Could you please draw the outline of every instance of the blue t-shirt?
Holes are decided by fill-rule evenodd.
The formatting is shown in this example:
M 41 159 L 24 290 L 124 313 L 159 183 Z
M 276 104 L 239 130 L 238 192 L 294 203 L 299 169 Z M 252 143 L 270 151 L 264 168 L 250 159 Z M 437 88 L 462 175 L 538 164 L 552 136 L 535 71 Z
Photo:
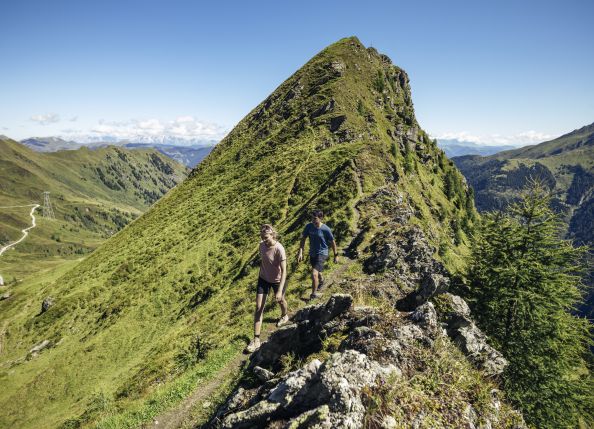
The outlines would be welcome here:
M 327 225 L 323 224 L 318 228 L 312 223 L 308 223 L 305 228 L 302 235 L 304 237 L 309 237 L 310 246 L 309 253 L 311 256 L 320 255 L 329 255 L 329 245 L 334 239 L 333 235 L 330 229 Z

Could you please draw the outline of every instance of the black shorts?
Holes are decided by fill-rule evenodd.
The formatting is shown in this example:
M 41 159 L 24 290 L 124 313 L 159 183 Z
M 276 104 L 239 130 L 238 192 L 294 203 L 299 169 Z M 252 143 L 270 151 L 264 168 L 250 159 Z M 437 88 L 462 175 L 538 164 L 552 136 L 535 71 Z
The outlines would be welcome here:
M 278 283 L 272 283 L 268 282 L 260 277 L 258 279 L 257 290 L 257 294 L 269 295 L 268 294 L 271 287 L 273 289 L 275 294 L 276 294 L 280 286 L 280 282 Z M 284 291 L 283 291 L 283 297 L 284 295 Z
M 324 268 L 324 264 L 328 258 L 328 255 L 318 254 L 320 255 L 310 255 L 310 261 L 312 268 L 316 269 L 319 272 L 323 272 Z

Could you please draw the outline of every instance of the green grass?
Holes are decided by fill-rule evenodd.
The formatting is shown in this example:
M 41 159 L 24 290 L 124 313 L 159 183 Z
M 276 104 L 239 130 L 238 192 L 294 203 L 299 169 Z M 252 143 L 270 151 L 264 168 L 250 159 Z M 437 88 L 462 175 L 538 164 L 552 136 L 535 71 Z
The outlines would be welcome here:
M 2 169 L 2 186 L 0 190 L 0 207 L 37 203 L 43 204 L 43 191 L 49 191 L 56 218 L 52 221 L 42 218 L 42 206 L 36 210 L 37 227 L 31 230 L 27 239 L 0 257 L 0 273 L 7 280 L 21 280 L 46 266 L 48 260 L 67 260 L 76 259 L 91 252 L 105 240 L 141 214 L 157 199 L 187 175 L 187 169 L 153 150 L 130 150 L 112 147 L 90 150 L 86 148 L 50 153 L 38 153 L 12 140 L 0 140 L 0 165 Z M 0 244 L 6 244 L 22 237 L 21 229 L 31 226 L 30 207 L 0 208 Z
M 466 215 L 444 193 L 444 178 L 449 166 L 442 167 L 441 152 L 420 130 L 412 144 L 416 170 L 411 174 L 404 172 L 402 150 L 394 156 L 392 136 L 417 128 L 406 73 L 364 48 L 355 37 L 343 40 L 320 52 L 242 120 L 185 181 L 163 197 L 142 216 L 125 227 L 62 276 L 46 280 L 42 289 L 24 281 L 17 302 L 30 303 L 17 311 L 11 300 L 0 302 L 0 321 L 8 326 L 2 354 L 0 380 L 9 387 L 0 391 L 0 426 L 55 427 L 68 420 L 90 416 L 86 424 L 93 426 L 104 419 L 101 407 L 118 410 L 113 422 L 141 422 L 167 407 L 151 402 L 156 384 L 173 391 L 202 366 L 201 380 L 213 377 L 231 356 L 219 357 L 217 366 L 205 363 L 220 350 L 236 350 L 237 344 L 247 341 L 251 333 L 257 266 L 254 262 L 260 223 L 274 223 L 289 256 L 288 300 L 292 309 L 302 304 L 299 297 L 309 292 L 306 267 L 294 263 L 298 242 L 310 209 L 321 208 L 328 214 L 326 221 L 333 229 L 341 247 L 349 243 L 354 225 L 354 202 L 382 186 L 396 183 L 398 190 L 409 197 L 417 212 L 416 221 L 425 229 L 435 245 L 446 241 L 451 253 L 463 252 L 465 244 L 453 245 L 449 218 L 438 220 L 436 208 L 439 204 L 447 214 Z M 206 344 L 216 344 L 210 355 L 181 370 L 178 358 L 198 336 Z M 7 367 L 5 363 L 26 355 L 30 347 L 46 338 L 58 343 L 37 358 Z M 37 315 L 40 297 L 51 291 L 57 304 L 43 315 Z M 383 94 L 377 93 L 373 82 L 379 71 L 386 81 Z M 319 114 L 319 109 L 333 101 L 335 110 Z M 342 116 L 346 118 L 333 133 L 333 121 Z M 182 389 L 182 393 L 166 404 L 172 404 L 189 391 Z M 358 195 L 357 176 L 364 194 Z

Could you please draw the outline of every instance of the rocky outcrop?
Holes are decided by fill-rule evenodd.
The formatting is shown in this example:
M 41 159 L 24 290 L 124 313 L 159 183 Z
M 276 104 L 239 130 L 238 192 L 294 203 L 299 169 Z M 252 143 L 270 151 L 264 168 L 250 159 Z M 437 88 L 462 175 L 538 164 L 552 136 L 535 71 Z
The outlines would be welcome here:
M 369 248 L 371 255 L 364 263 L 365 270 L 369 273 L 383 273 L 392 278 L 397 279 L 404 291 L 408 291 L 407 295 L 397 303 L 398 310 L 409 311 L 426 302 L 436 294 L 446 292 L 449 286 L 449 279 L 443 264 L 433 258 L 434 250 L 428 243 L 421 229 L 416 226 L 403 229 L 400 234 L 395 234 L 391 231 L 380 234 L 375 238 Z
M 294 316 L 291 324 L 284 326 L 275 331 L 263 345 L 250 357 L 250 368 L 259 367 L 274 367 L 278 365 L 279 358 L 286 353 L 291 352 L 302 355 L 320 347 L 320 341 L 336 328 L 333 324 L 328 323 L 347 310 L 353 304 L 351 295 L 337 294 L 332 296 L 326 304 L 319 304 L 306 307 Z
M 352 307 L 352 296 L 343 294 L 335 294 L 326 303 L 306 307 L 295 314 L 292 319 L 293 323 L 274 332 L 256 353 L 251 356 L 247 369 L 256 376 L 255 384 L 239 387 L 217 411 L 212 420 L 203 427 L 218 428 L 360 428 L 364 426 L 367 410 L 366 396 L 371 391 L 414 372 L 418 367 L 414 354 L 419 346 L 431 348 L 437 339 L 444 338 L 445 333 L 440 324 L 440 319 L 433 304 L 428 302 L 388 323 L 374 307 Z M 309 356 L 321 350 L 323 341 L 334 335 L 342 339 L 336 350 L 323 361 Z M 497 415 L 479 416 L 471 403 L 465 410 L 469 427 L 476 427 L 477 422 L 496 422 Z M 290 352 L 305 363 L 286 374 L 278 364 L 281 356 Z M 423 422 L 424 416 L 422 408 L 412 420 Z M 384 427 L 392 427 L 388 418 Z
M 501 353 L 488 344 L 486 335 L 479 329 L 471 318 L 470 310 L 466 302 L 461 297 L 448 293 L 438 296 L 440 312 L 439 318 L 444 324 L 448 334 L 453 341 L 467 356 L 472 363 L 483 370 L 487 375 L 494 376 L 502 373 L 508 363 Z
M 52 345 L 50 341 L 48 340 L 43 340 L 43 341 L 37 344 L 29 350 L 29 352 L 27 358 L 29 359 L 37 357 L 42 351 L 48 348 Z

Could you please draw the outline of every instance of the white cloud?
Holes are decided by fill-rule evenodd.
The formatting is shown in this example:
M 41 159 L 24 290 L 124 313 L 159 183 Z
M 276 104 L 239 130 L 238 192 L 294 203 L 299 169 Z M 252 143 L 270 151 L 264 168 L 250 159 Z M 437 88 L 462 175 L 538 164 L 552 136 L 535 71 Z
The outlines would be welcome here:
M 192 116 L 180 116 L 172 120 L 164 121 L 156 118 L 138 119 L 133 119 L 126 121 L 110 121 L 102 119 L 87 132 L 67 133 L 61 137 L 83 142 L 128 140 L 134 142 L 157 141 L 166 141 L 189 142 L 208 140 L 221 140 L 228 131 L 226 127 L 197 119 Z
M 434 138 L 441 140 L 446 140 L 455 139 L 464 142 L 471 142 L 484 145 L 521 145 L 536 144 L 553 139 L 555 136 L 532 130 L 530 130 L 511 135 L 493 134 L 482 135 L 470 133 L 466 131 L 454 132 L 447 132 L 431 136 Z
M 78 120 L 78 116 L 73 116 L 68 120 L 71 122 L 76 122 Z
M 37 122 L 42 125 L 47 125 L 53 123 L 59 122 L 61 117 L 57 114 L 53 113 L 49 113 L 47 114 L 34 115 L 30 117 L 31 122 L 32 121 Z

